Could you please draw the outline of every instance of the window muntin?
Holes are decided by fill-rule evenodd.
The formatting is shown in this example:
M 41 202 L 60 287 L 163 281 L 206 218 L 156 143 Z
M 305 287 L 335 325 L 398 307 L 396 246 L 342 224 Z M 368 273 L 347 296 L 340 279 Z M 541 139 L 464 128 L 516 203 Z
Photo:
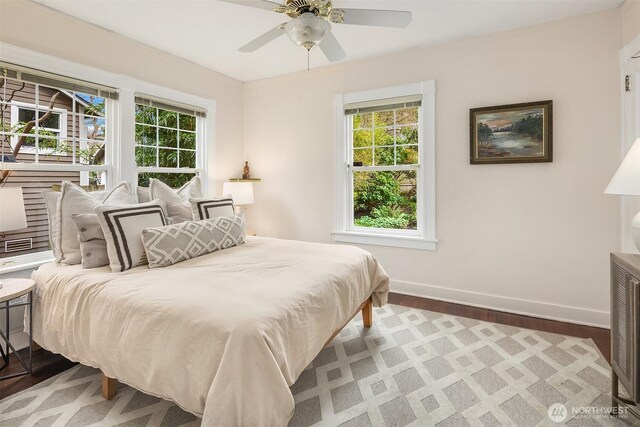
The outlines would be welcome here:
M 418 227 L 418 177 L 416 173 L 419 163 L 419 106 L 406 108 L 393 108 L 347 115 L 347 121 L 349 128 L 349 149 L 352 159 L 352 165 L 350 169 L 351 191 L 351 229 L 382 229 L 416 231 Z
M 135 119 L 136 133 L 136 162 L 139 167 L 172 168 L 196 168 L 196 158 L 197 120 L 196 116 L 162 109 L 151 106 L 136 104 L 136 115 Z

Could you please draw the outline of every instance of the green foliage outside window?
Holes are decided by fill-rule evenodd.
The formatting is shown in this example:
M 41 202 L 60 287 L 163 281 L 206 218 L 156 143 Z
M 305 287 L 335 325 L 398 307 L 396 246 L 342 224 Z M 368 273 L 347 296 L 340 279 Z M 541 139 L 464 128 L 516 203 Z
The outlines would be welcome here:
M 193 178 L 195 174 L 191 173 L 139 173 L 138 176 L 138 186 L 147 187 L 149 186 L 150 179 L 154 178 L 160 180 L 168 185 L 173 188 L 179 188 Z
M 196 168 L 196 117 L 194 116 L 137 104 L 135 108 L 135 139 L 136 145 L 135 150 L 136 162 L 139 167 Z
M 416 170 L 393 170 L 391 171 L 354 171 L 353 176 L 354 225 L 362 227 L 415 230 L 417 226 L 416 210 L 417 196 Z M 358 114 L 353 116 L 353 157 L 354 165 L 369 166 L 381 166 L 414 165 L 419 163 L 418 148 L 419 141 L 418 122 L 418 107 Z

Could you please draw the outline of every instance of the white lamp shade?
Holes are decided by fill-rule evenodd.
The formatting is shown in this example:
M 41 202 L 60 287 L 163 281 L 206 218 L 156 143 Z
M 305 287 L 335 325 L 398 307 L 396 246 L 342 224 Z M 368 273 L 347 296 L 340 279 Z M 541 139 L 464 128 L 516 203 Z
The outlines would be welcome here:
M 254 203 L 253 186 L 252 182 L 225 182 L 223 185 L 223 195 L 231 195 L 233 199 L 235 205 L 246 205 Z
M 19 187 L 15 187 L 9 188 L 5 187 L 0 189 L 0 232 L 22 229 L 27 227 L 26 217 L 22 189 Z
M 635 196 L 640 195 L 640 138 L 638 138 L 631 147 L 606 189 L 605 193 L 609 194 L 624 195 L 631 195 Z

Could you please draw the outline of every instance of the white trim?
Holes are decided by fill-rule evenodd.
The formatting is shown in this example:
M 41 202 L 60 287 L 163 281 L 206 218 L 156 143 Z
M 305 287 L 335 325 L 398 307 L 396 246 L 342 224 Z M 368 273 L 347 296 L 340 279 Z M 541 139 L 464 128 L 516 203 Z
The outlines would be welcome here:
M 386 246 L 425 250 L 436 250 L 437 246 L 437 240 L 426 239 L 418 236 L 402 235 L 377 234 L 369 232 L 363 232 L 347 231 L 341 232 L 337 231 L 332 233 L 335 242 L 352 243 L 379 246 Z
M 610 313 L 606 311 L 588 309 L 577 307 L 523 299 L 457 289 L 436 286 L 408 281 L 392 280 L 390 286 L 392 292 L 460 304 L 534 317 L 608 329 L 610 325 Z
M 50 171 L 69 171 L 73 172 L 78 171 L 105 171 L 109 172 L 114 168 L 110 165 L 101 165 L 71 164 L 39 163 L 2 162 L 1 162 L 0 163 L 0 170 L 29 170 Z
M 5 258 L 0 259 L 0 276 L 14 272 L 19 271 L 38 268 L 41 265 L 55 260 L 52 251 L 44 251 Z
M 436 229 L 435 142 L 435 99 L 436 85 L 434 80 L 406 85 L 338 95 L 334 96 L 336 150 L 335 155 L 335 209 L 333 237 L 335 241 L 390 246 L 428 250 L 436 250 Z M 419 108 L 419 164 L 405 167 L 416 171 L 417 189 L 417 207 L 418 229 L 414 231 L 371 229 L 354 226 L 351 195 L 353 191 L 351 174 L 354 169 L 349 166 L 351 156 L 349 144 L 349 131 L 344 112 L 345 105 L 369 101 L 409 96 L 418 94 L 422 95 L 422 104 Z M 388 170 L 388 167 L 358 167 L 357 170 Z

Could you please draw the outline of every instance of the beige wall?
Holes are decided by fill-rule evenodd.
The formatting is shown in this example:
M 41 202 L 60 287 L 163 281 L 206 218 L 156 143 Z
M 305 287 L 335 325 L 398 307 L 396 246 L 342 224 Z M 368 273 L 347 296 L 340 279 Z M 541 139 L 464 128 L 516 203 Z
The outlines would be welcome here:
M 640 0 L 626 0 L 622 7 L 623 40 L 623 44 L 625 45 L 631 42 L 636 37 L 640 36 Z
M 373 58 L 246 84 L 244 94 L 245 151 L 257 175 L 264 180 L 256 186 L 257 202 L 249 211 L 249 222 L 262 235 L 331 243 L 334 196 L 334 128 L 332 95 L 433 79 L 437 85 L 437 233 L 440 241 L 437 252 L 372 246 L 362 246 L 376 255 L 391 276 L 394 287 L 430 296 L 588 323 L 606 324 L 609 300 L 608 252 L 619 248 L 619 199 L 602 193 L 619 162 L 620 108 L 618 53 L 621 46 L 620 10 L 613 10 L 597 14 Z M 548 99 L 554 100 L 554 162 L 549 164 L 499 165 L 469 165 L 468 108 Z
M 214 99 L 217 103 L 216 154 L 216 177 L 218 181 L 236 175 L 242 166 L 242 83 L 234 79 L 106 30 L 84 22 L 30 1 L 18 0 L 0 0 L 0 41 L 112 72 L 126 75 L 145 81 L 206 98 Z

